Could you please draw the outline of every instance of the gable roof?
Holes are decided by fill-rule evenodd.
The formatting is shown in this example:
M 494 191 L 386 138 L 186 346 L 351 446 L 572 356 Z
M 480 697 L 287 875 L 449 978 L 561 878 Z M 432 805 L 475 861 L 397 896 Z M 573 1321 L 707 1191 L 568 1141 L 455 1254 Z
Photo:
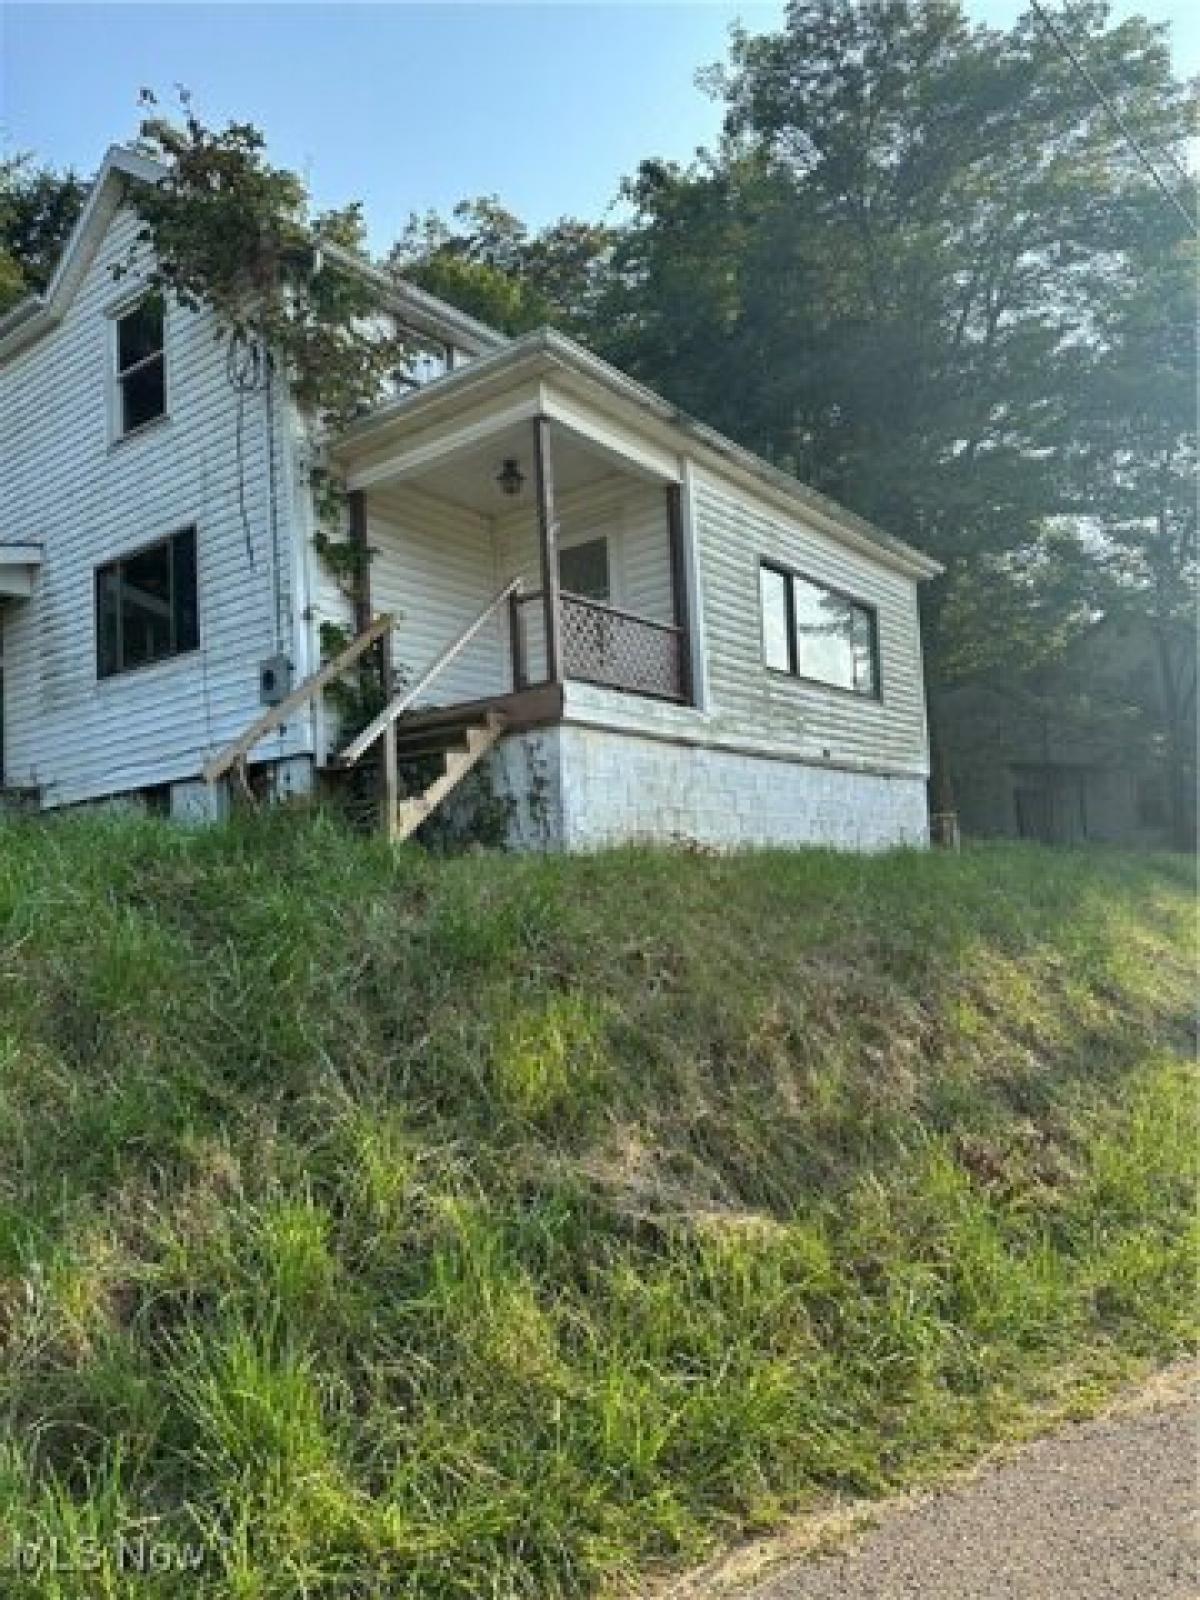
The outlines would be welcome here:
M 162 164 L 128 146 L 112 146 L 107 153 L 45 291 L 28 297 L 0 318 L 0 361 L 6 360 L 52 329 L 61 319 L 102 243 L 106 230 L 125 197 L 129 182 L 157 183 L 167 171 Z M 363 261 L 351 251 L 326 242 L 321 248 L 342 267 L 366 278 L 385 295 L 389 308 L 417 333 L 458 343 L 474 354 L 506 345 L 507 337 L 434 296 Z

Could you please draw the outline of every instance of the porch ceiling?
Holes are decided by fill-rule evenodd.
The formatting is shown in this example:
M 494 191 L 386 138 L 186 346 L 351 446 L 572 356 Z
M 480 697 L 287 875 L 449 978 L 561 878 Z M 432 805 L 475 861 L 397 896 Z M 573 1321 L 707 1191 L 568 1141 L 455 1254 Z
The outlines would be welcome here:
M 514 363 L 511 350 L 501 353 L 508 361 L 486 358 L 477 363 L 482 379 L 468 366 L 382 408 L 355 425 L 332 447 L 351 490 L 382 490 L 406 482 L 487 515 L 518 508 L 524 498 L 534 503 L 534 421 L 539 417 L 548 422 L 551 464 L 556 490 L 564 493 L 619 474 L 661 484 L 680 481 L 680 457 L 592 396 L 578 393 L 557 375 L 545 373 L 528 357 Z M 509 458 L 515 459 L 526 480 L 520 496 L 504 496 L 495 477 Z
M 527 421 L 513 424 L 484 442 L 455 453 L 428 467 L 407 473 L 402 480 L 432 495 L 489 516 L 536 507 L 532 424 Z M 556 492 L 561 495 L 621 475 L 617 463 L 563 428 L 551 427 L 552 467 Z M 524 479 L 519 494 L 506 494 L 496 480 L 506 461 L 515 460 Z

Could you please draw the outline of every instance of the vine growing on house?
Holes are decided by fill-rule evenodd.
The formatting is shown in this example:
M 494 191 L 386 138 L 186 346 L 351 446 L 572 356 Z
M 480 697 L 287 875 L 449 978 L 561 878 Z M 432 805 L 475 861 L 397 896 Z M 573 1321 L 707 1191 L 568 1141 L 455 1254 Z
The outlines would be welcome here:
M 152 256 L 145 278 L 149 289 L 192 310 L 210 309 L 230 353 L 231 371 L 259 372 L 265 382 L 274 368 L 282 370 L 301 413 L 309 423 L 314 452 L 310 476 L 320 524 L 316 545 L 340 583 L 352 584 L 369 554 L 343 536 L 345 489 L 323 455 L 323 442 L 379 400 L 409 347 L 388 321 L 379 288 L 355 266 L 366 261 L 364 220 L 359 202 L 311 215 L 306 187 L 300 176 L 266 161 L 264 135 L 251 123 L 229 122 L 223 129 L 208 128 L 194 112 L 188 92 L 180 91 L 180 121 L 160 114 L 154 93 L 143 89 L 139 147 L 165 167 L 158 183 L 131 186 L 129 199 L 142 224 L 129 258 L 113 270 L 119 275 L 142 263 L 140 247 L 149 245 Z

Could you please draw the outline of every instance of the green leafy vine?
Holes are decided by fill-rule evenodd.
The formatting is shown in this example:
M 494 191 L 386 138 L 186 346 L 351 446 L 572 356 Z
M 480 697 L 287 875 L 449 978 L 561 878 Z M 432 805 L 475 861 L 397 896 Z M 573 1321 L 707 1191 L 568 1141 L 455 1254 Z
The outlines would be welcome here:
M 346 494 L 344 485 L 321 455 L 321 442 L 378 402 L 411 346 L 391 325 L 380 290 L 355 264 L 366 263 L 365 228 L 360 203 L 310 215 L 306 186 L 299 176 L 266 161 L 264 135 L 250 123 L 230 122 L 222 129 L 208 129 L 194 113 L 189 94 L 179 91 L 180 122 L 159 114 L 156 96 L 143 89 L 139 147 L 165 168 L 158 183 L 132 185 L 129 199 L 142 224 L 128 260 L 113 269 L 117 276 L 134 269 L 142 245 L 153 253 L 145 278 L 149 292 L 171 297 L 189 310 L 210 309 L 232 352 L 245 351 L 285 373 L 292 397 L 313 431 L 316 458 L 309 474 L 320 528 L 315 542 L 322 558 L 344 586 L 359 577 L 370 552 L 344 537 Z

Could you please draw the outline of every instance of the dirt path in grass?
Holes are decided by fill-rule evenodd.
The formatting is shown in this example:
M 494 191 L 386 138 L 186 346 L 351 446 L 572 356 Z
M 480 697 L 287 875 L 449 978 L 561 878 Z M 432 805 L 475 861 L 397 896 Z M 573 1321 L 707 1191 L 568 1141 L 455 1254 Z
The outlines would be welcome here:
M 1199 1600 L 1200 1550 L 1197 1539 L 1198 1368 L 1174 1367 L 1119 1401 L 1102 1417 L 1069 1426 L 1006 1457 L 997 1457 L 951 1488 L 879 1508 L 870 1525 L 829 1550 L 795 1559 L 759 1546 L 759 1577 L 749 1576 L 745 1551 L 740 1574 L 733 1563 L 676 1592 L 690 1600 L 908 1600 Z M 856 1508 L 797 1538 L 809 1544 L 831 1541 L 862 1513 Z

